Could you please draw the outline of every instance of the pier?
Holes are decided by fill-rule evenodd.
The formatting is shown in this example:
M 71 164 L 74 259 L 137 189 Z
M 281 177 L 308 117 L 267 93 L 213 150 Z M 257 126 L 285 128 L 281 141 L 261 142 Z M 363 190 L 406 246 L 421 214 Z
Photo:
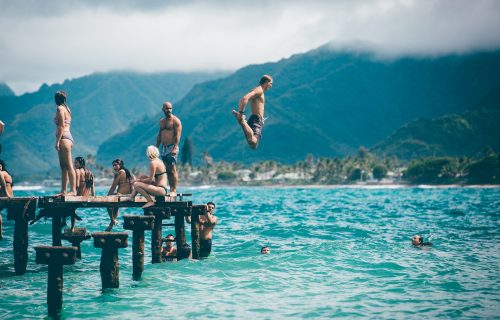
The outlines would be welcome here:
M 184 200 L 189 194 L 178 194 L 177 197 L 156 197 L 154 206 L 142 209 L 147 199 L 138 196 L 134 201 L 127 201 L 126 197 L 115 195 L 110 196 L 16 197 L 0 197 L 0 210 L 7 209 L 7 220 L 14 220 L 13 249 L 15 275 L 22 275 L 26 273 L 28 261 L 29 227 L 42 218 L 50 219 L 52 230 L 50 244 L 36 247 L 36 263 L 49 265 L 47 297 L 48 311 L 50 315 L 57 314 L 62 308 L 62 266 L 78 263 L 82 255 L 80 243 L 93 237 L 94 247 L 102 249 L 100 270 L 103 289 L 119 287 L 119 260 L 118 249 L 128 247 L 129 229 L 132 234 L 132 260 L 134 280 L 139 280 L 144 270 L 144 247 L 145 231 L 151 231 L 151 247 L 152 263 L 161 263 L 162 232 L 163 226 L 174 226 L 175 240 L 178 249 L 177 260 L 185 258 L 180 252 L 186 244 L 185 217 L 191 215 L 191 247 L 193 259 L 199 259 L 200 251 L 199 216 L 206 213 L 206 205 L 193 205 L 191 201 Z M 71 217 L 81 220 L 77 213 L 76 209 L 101 208 L 137 208 L 137 215 L 123 215 L 125 232 L 95 232 L 90 234 L 84 226 L 63 229 L 66 218 Z M 71 244 L 65 247 L 62 240 L 67 240 Z

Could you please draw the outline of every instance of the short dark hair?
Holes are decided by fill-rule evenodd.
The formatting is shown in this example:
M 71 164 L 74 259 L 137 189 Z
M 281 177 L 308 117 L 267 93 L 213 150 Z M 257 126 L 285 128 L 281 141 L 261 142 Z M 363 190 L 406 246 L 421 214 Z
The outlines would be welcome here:
M 272 77 L 268 75 L 263 75 L 260 80 L 259 83 L 261 85 L 262 85 L 268 82 L 272 81 Z
M 209 205 L 213 205 L 215 209 L 216 206 L 215 203 L 214 203 L 210 201 L 211 202 L 207 202 L 207 207 Z
M 261 249 L 261 253 L 262 253 L 264 249 L 269 248 L 268 246 L 263 246 Z

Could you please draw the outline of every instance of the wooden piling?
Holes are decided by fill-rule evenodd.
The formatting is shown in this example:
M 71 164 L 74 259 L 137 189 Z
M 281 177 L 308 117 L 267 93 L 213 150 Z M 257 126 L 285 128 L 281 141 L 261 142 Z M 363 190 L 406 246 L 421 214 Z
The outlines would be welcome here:
M 191 214 L 191 207 L 185 207 L 179 208 L 171 208 L 171 212 L 175 217 L 175 236 L 177 248 L 177 260 L 181 260 L 188 257 L 184 257 L 182 253 L 183 252 L 183 248 L 186 243 L 185 226 L 184 222 L 185 216 Z
M 157 208 L 149 210 L 145 208 L 145 215 L 150 215 L 154 216 L 154 220 L 151 238 L 152 263 L 158 263 L 162 262 L 161 258 L 162 242 L 162 225 L 163 219 L 170 219 L 171 215 L 170 212 L 170 208 Z
M 192 251 L 192 258 L 200 260 L 200 228 L 199 215 L 206 215 L 206 205 L 192 205 L 191 224 L 191 229 Z
M 144 270 L 144 246 L 145 230 L 152 230 L 154 222 L 154 216 L 150 215 L 145 216 L 131 215 L 123 215 L 124 223 L 124 229 L 128 230 L 132 230 L 133 234 L 132 256 L 133 268 L 133 278 L 136 280 L 140 279 L 141 275 Z
M 63 294 L 63 265 L 71 265 L 75 263 L 76 259 L 76 255 L 77 247 L 46 246 L 35 246 L 36 254 L 36 264 L 48 264 L 47 301 L 49 315 L 57 315 L 62 310 Z
M 71 228 L 66 228 L 63 234 L 62 235 L 62 239 L 68 241 L 72 244 L 72 246 L 77 248 L 76 258 L 81 260 L 81 242 L 82 242 L 91 238 L 91 235 L 88 233 L 86 228 L 75 228 L 72 233 Z
M 19 198 L 7 204 L 7 220 L 14 220 L 13 250 L 14 254 L 14 267 L 16 275 L 24 275 L 26 271 L 28 259 L 28 222 L 34 219 L 37 205 L 37 201 L 36 198 Z
M 126 248 L 128 245 L 128 233 L 124 232 L 97 232 L 92 234 L 94 241 L 94 247 L 98 248 L 102 248 L 100 269 L 102 284 L 102 289 L 104 290 L 108 288 L 119 288 L 119 271 L 118 248 Z

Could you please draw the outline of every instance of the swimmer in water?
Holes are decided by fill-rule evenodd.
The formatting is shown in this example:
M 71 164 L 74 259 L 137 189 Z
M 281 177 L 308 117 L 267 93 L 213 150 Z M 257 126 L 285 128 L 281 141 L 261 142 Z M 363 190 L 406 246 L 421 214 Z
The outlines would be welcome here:
M 263 246 L 261 249 L 261 254 L 269 254 L 270 252 L 270 248 L 267 246 Z
M 424 242 L 424 238 L 420 235 L 414 235 L 412 238 L 412 245 L 415 246 L 419 247 L 422 246 L 430 246 L 433 244 L 430 242 Z

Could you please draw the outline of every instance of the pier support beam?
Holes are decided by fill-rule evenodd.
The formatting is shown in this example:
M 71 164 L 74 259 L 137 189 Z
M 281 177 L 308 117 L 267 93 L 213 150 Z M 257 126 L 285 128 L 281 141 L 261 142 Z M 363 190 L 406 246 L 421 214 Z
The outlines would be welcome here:
M 132 256 L 133 268 L 133 278 L 136 280 L 140 279 L 141 275 L 144 270 L 144 246 L 145 230 L 153 230 L 154 216 L 150 215 L 145 216 L 131 215 L 123 215 L 124 223 L 124 229 L 128 230 L 132 230 L 133 234 Z
M 192 258 L 200 260 L 200 228 L 199 215 L 206 215 L 206 205 L 192 205 L 191 224 L 191 229 L 192 251 Z
M 76 258 L 81 260 L 81 242 L 82 242 L 91 238 L 91 235 L 88 233 L 86 228 L 75 228 L 73 232 L 68 228 L 67 227 L 62 235 L 62 239 L 71 242 L 72 246 L 77 248 Z
M 32 198 L 26 200 L 16 201 L 9 204 L 7 208 L 7 220 L 14 220 L 13 250 L 14 254 L 14 267 L 16 275 L 24 275 L 26 271 L 28 259 L 28 221 L 35 219 L 35 213 L 37 206 L 36 198 Z
M 36 246 L 35 248 L 36 252 L 36 264 L 48 264 L 47 301 L 49 315 L 57 315 L 62 310 L 63 294 L 63 265 L 71 265 L 75 263 L 76 259 L 76 255 L 77 247 Z
M 108 288 L 119 288 L 119 271 L 118 248 L 126 248 L 128 245 L 128 233 L 124 232 L 97 232 L 92 234 L 94 241 L 94 247 L 102 249 L 100 269 L 102 284 L 102 289 L 104 290 Z
M 151 209 L 153 210 L 147 209 L 145 211 L 145 216 L 150 215 L 154 216 L 154 220 L 151 238 L 152 263 L 161 263 L 162 235 L 162 227 L 163 219 L 170 219 L 171 215 L 170 212 L 170 208 L 159 208 L 157 209 Z
M 185 207 L 183 208 L 171 208 L 171 212 L 175 217 L 175 236 L 177 248 L 177 260 L 181 260 L 190 256 L 187 252 L 184 252 L 184 246 L 186 243 L 185 225 L 184 220 L 186 216 L 191 214 L 191 207 Z

